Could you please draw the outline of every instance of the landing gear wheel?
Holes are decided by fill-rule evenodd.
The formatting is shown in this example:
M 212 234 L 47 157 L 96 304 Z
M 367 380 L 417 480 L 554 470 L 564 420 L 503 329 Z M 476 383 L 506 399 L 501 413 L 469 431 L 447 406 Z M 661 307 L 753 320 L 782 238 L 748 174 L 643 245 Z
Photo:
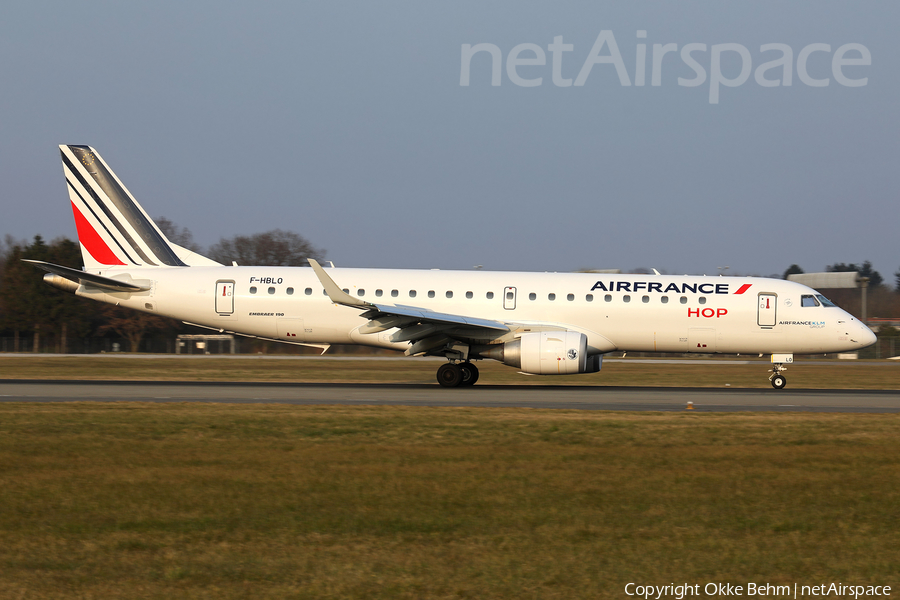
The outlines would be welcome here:
M 786 368 L 782 362 L 773 363 L 772 369 L 770 371 L 771 375 L 769 377 L 770 382 L 775 389 L 783 389 L 786 385 L 786 378 L 782 373 L 788 369 Z M 790 363 L 792 359 L 792 355 L 776 355 L 780 358 L 787 356 Z M 777 356 L 773 353 L 773 360 Z
M 462 380 L 461 385 L 466 386 L 473 386 L 477 381 L 479 376 L 479 372 L 476 366 L 468 361 L 463 363 L 459 364 L 462 376 Z
M 463 376 L 462 371 L 458 365 L 450 363 L 445 363 L 437 370 L 437 380 L 441 386 L 450 388 L 459 386 L 463 380 Z

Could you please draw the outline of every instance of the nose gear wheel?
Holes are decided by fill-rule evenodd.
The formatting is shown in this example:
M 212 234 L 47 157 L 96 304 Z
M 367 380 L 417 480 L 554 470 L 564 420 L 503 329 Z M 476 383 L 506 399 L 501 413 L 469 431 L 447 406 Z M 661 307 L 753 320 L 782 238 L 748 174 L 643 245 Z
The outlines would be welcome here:
M 771 375 L 768 377 L 774 389 L 782 389 L 787 385 L 786 377 L 781 373 L 787 369 L 782 363 L 775 363 L 770 371 Z

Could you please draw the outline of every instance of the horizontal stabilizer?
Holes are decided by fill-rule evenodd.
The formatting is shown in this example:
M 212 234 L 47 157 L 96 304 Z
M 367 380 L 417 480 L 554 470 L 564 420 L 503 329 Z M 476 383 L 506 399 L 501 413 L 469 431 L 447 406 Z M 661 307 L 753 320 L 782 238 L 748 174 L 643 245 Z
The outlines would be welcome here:
M 150 284 L 140 285 L 98 275 L 42 261 L 22 259 L 23 261 L 34 265 L 46 271 L 60 276 L 74 282 L 107 290 L 121 292 L 136 292 L 150 290 Z

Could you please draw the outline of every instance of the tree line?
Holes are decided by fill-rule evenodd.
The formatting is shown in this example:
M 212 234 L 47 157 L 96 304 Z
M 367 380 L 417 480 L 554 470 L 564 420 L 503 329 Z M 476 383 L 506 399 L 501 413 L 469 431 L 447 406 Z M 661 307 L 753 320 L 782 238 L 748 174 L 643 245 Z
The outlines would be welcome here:
M 12 338 L 12 346 L 6 350 L 19 351 L 26 337 L 35 351 L 48 346 L 62 353 L 68 352 L 75 340 L 90 338 L 113 338 L 127 340 L 131 352 L 138 351 L 143 340 L 152 335 L 172 339 L 180 333 L 188 333 L 193 329 L 175 320 L 84 299 L 45 284 L 41 279 L 44 273 L 21 259 L 40 260 L 79 269 L 83 266 L 79 243 L 64 237 L 47 242 L 38 234 L 31 242 L 13 240 L 9 235 L 0 245 L 0 337 Z M 253 235 L 237 235 L 221 239 L 205 251 L 194 242 L 191 232 L 162 217 L 157 220 L 158 225 L 172 242 L 226 265 L 304 266 L 309 258 L 324 260 L 324 250 L 318 249 L 297 233 L 277 229 Z M 860 264 L 836 263 L 827 267 L 827 271 L 857 271 L 869 280 L 869 316 L 900 318 L 900 269 L 895 275 L 897 284 L 890 288 L 868 260 Z M 861 311 L 859 294 L 854 290 L 828 290 L 834 301 L 858 317 Z M 782 276 L 805 272 L 795 263 Z
M 73 343 L 78 339 L 110 337 L 127 340 L 131 352 L 138 351 L 142 342 L 150 335 L 165 336 L 169 339 L 193 329 L 179 321 L 88 300 L 50 286 L 42 282 L 43 272 L 21 259 L 39 260 L 79 269 L 83 266 L 79 243 L 64 237 L 47 242 L 38 234 L 30 242 L 16 240 L 8 235 L 0 246 L 0 337 L 12 338 L 10 350 L 16 352 L 27 344 L 35 351 L 48 346 L 63 354 L 69 352 Z M 191 232 L 162 217 L 156 221 L 170 241 L 226 265 L 295 266 L 307 265 L 307 258 L 324 259 L 324 251 L 315 247 L 298 233 L 277 229 L 252 235 L 237 235 L 222 239 L 205 251 L 194 242 Z

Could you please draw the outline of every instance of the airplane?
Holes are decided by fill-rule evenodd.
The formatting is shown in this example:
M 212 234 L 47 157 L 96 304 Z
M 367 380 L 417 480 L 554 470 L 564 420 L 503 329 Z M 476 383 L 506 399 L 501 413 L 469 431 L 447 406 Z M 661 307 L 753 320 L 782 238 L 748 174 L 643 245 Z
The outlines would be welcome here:
M 441 387 L 473 386 L 480 376 L 475 361 L 493 359 L 527 374 L 550 375 L 593 373 L 601 369 L 603 356 L 613 352 L 771 354 L 770 382 L 776 390 L 786 386 L 784 373 L 796 354 L 851 352 L 873 344 L 877 339 L 867 326 L 816 291 L 796 282 L 766 278 L 613 274 L 413 270 L 324 267 L 311 258 L 308 267 L 226 266 L 171 242 L 95 150 L 84 145 L 60 145 L 61 157 L 84 264 L 81 270 L 39 261 L 28 261 L 46 271 L 44 281 L 79 296 L 171 318 L 219 332 L 320 348 L 323 353 L 333 344 L 353 344 L 398 350 L 410 356 L 441 356 L 447 359 L 435 374 Z

